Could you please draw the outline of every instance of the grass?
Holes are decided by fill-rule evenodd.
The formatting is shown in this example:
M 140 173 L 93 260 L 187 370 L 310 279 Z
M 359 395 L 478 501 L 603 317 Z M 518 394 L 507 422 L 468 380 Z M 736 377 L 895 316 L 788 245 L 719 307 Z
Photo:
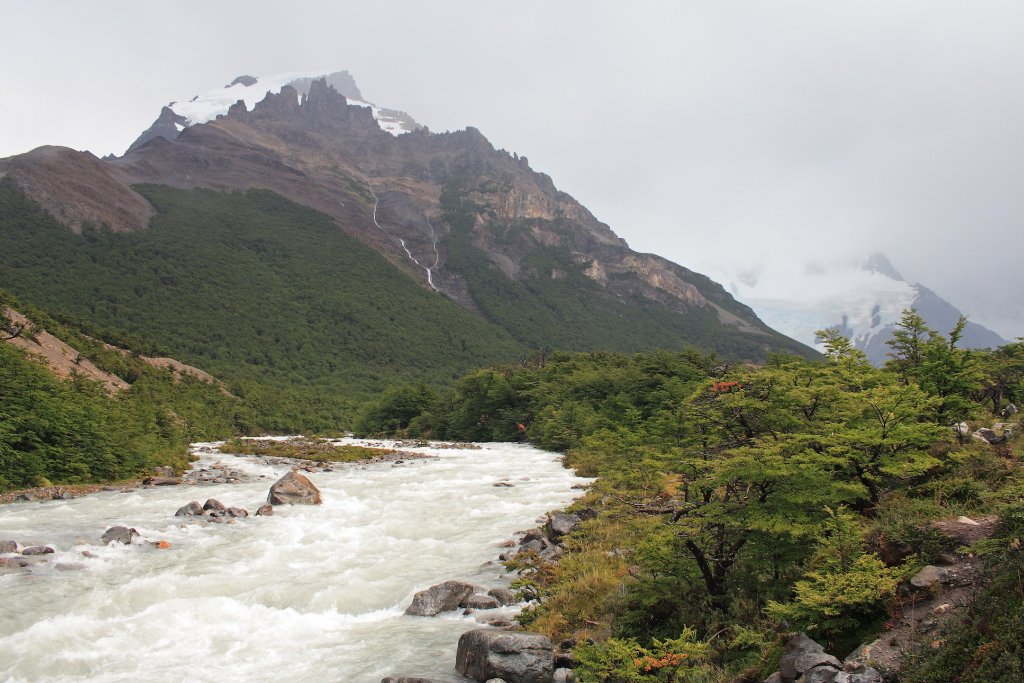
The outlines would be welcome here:
M 396 454 L 396 450 L 383 448 L 371 448 L 349 444 L 340 444 L 318 439 L 294 439 L 286 441 L 275 441 L 235 438 L 224 443 L 219 449 L 223 453 L 290 458 L 321 462 L 355 462 L 369 460 L 382 456 Z

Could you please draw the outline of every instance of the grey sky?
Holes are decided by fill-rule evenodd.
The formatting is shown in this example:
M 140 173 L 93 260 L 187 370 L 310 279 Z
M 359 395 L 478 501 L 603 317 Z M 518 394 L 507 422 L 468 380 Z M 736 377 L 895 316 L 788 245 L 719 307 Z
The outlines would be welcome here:
M 1 2 L 6 63 L 0 73 L 0 157 L 59 143 L 99 154 L 121 153 L 167 101 L 225 85 L 238 74 L 349 69 L 370 101 L 407 111 L 435 131 L 476 126 L 496 145 L 523 155 L 641 251 L 652 251 L 699 270 L 737 270 L 766 261 L 773 268 L 804 268 L 807 262 L 883 250 L 908 278 L 919 280 L 1007 338 L 1024 335 L 1024 276 L 1019 268 L 1024 232 L 1024 2 L 870 1 L 553 2 L 549 1 L 338 3 L 180 0 L 174 3 L 126 1 Z

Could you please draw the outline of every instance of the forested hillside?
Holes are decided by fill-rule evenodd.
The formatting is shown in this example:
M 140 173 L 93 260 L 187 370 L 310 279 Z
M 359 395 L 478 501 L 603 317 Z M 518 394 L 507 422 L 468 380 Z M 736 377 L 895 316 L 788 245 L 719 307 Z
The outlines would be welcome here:
M 187 446 L 192 441 L 243 432 L 254 428 L 252 413 L 218 384 L 145 362 L 135 353 L 111 347 L 53 319 L 37 309 L 20 305 L 13 297 L 0 290 L 0 492 L 7 489 L 123 480 L 151 473 L 153 467 L 169 465 L 181 470 L 187 463 Z M 120 381 L 121 391 L 78 373 L 62 380 L 43 360 L 8 342 L 15 336 L 33 345 L 35 336 L 50 332 L 78 352 L 77 362 L 87 362 Z M 9 316 L 13 307 L 28 316 L 29 324 L 13 324 Z
M 906 652 L 915 681 L 948 681 L 968 659 L 973 673 L 957 681 L 1019 680 L 1024 614 L 1017 601 L 999 606 L 993 596 L 1012 582 L 1017 594 L 1023 482 L 1018 464 L 1020 446 L 1012 437 L 1017 421 L 1010 403 L 1024 401 L 1024 343 L 1014 343 L 993 352 L 969 352 L 956 347 L 962 324 L 946 336 L 928 329 L 914 311 L 907 311 L 891 344 L 892 361 L 880 370 L 833 330 L 823 335 L 830 355 L 825 363 L 778 355 L 762 367 L 725 363 L 699 353 L 589 354 L 537 357 L 530 363 L 477 371 L 464 377 L 452 392 L 437 394 L 422 386 L 390 391 L 363 410 L 358 428 L 367 433 L 391 432 L 461 439 L 530 440 L 544 447 L 568 451 L 567 460 L 583 474 L 600 478 L 578 507 L 587 519 L 566 545 L 570 550 L 559 562 L 521 553 L 511 564 L 521 571 L 520 585 L 539 600 L 521 619 L 556 640 L 596 638 L 597 645 L 576 648 L 584 681 L 761 681 L 777 667 L 781 634 L 803 630 L 842 656 L 898 619 L 907 597 L 896 588 L 921 567 L 958 551 L 958 543 L 941 533 L 935 521 L 965 515 L 1001 514 L 1004 522 L 988 545 L 987 611 L 962 617 L 998 624 L 998 630 L 952 627 L 948 648 Z M 981 426 L 995 426 L 991 432 L 970 433 Z

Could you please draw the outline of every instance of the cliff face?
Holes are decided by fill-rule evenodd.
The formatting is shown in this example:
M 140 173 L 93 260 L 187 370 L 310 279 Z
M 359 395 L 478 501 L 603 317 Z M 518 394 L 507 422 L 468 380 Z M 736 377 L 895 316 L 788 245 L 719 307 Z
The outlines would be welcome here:
M 397 267 L 470 310 L 486 315 L 464 259 L 453 258 L 453 248 L 471 251 L 470 262 L 485 260 L 496 276 L 536 291 L 543 285 L 572 281 L 624 304 L 650 306 L 678 313 L 709 312 L 726 333 L 745 337 L 753 358 L 771 349 L 808 350 L 769 329 L 747 308 L 707 278 L 661 258 L 635 252 L 577 201 L 557 189 L 549 177 L 530 168 L 527 160 L 494 148 L 476 128 L 436 135 L 421 128 L 398 136 L 383 130 L 370 107 L 353 105 L 325 80 L 313 80 L 304 95 L 289 85 L 267 95 L 250 110 L 241 101 L 213 121 L 184 128 L 173 140 L 158 135 L 136 144 L 125 156 L 107 161 L 67 150 L 56 153 L 65 172 L 59 173 L 37 151 L 5 162 L 4 169 L 18 187 L 73 229 L 85 220 L 125 231 L 145 228 L 152 209 L 130 186 L 141 183 L 224 190 L 265 188 L 331 216 L 342 229 L 386 256 Z M 172 115 L 161 115 L 172 128 L 176 122 Z M 457 236 L 453 224 L 463 226 Z

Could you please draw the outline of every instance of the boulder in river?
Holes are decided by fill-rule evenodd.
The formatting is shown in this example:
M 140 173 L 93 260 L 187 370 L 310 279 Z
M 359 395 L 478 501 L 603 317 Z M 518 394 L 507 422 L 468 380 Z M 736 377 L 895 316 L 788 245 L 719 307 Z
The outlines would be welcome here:
M 273 506 L 269 503 L 260 506 L 256 512 L 256 516 L 269 516 L 273 515 Z
M 516 604 L 518 601 L 515 592 L 507 588 L 493 588 L 488 591 L 487 595 L 494 597 L 501 606 Z
M 458 581 L 447 581 L 416 593 L 410 606 L 406 609 L 405 614 L 415 616 L 435 616 L 440 613 L 457 609 L 463 601 L 475 592 L 475 587 L 471 584 Z
M 517 683 L 551 683 L 554 669 L 553 665 L 554 657 L 552 643 L 547 637 L 539 634 L 509 632 L 491 629 L 475 629 L 462 634 L 457 645 L 456 669 L 462 674 L 477 681 L 485 681 L 496 678 Z
M 478 594 L 472 594 L 465 598 L 459 605 L 459 607 L 471 609 L 494 609 L 500 606 L 499 601 L 494 597 L 490 595 Z
M 177 510 L 174 516 L 201 516 L 203 513 L 203 507 L 196 501 L 192 501 Z
M 202 509 L 205 511 L 226 511 L 227 507 L 219 501 L 211 498 L 206 501 Z
M 146 486 L 170 486 L 182 484 L 182 479 L 177 477 L 172 477 L 152 476 L 144 479 L 142 483 Z
M 271 486 L 268 496 L 268 503 L 272 505 L 288 504 L 293 505 L 297 504 L 314 505 L 323 504 L 320 492 L 314 484 L 305 476 L 294 471 L 290 471 Z
M 123 526 L 115 526 L 108 529 L 101 538 L 102 542 L 107 545 L 114 543 L 131 544 L 139 535 L 136 529 Z
M 19 545 L 16 541 L 12 540 L 5 540 L 0 542 L 0 554 L 7 553 L 14 553 L 18 552 Z
M 236 507 L 227 507 L 227 513 L 233 518 L 245 518 L 249 516 L 248 511 L 242 508 Z
M 53 554 L 56 550 L 50 546 L 32 546 L 23 549 L 20 554 L 27 556 L 31 556 L 49 554 Z

